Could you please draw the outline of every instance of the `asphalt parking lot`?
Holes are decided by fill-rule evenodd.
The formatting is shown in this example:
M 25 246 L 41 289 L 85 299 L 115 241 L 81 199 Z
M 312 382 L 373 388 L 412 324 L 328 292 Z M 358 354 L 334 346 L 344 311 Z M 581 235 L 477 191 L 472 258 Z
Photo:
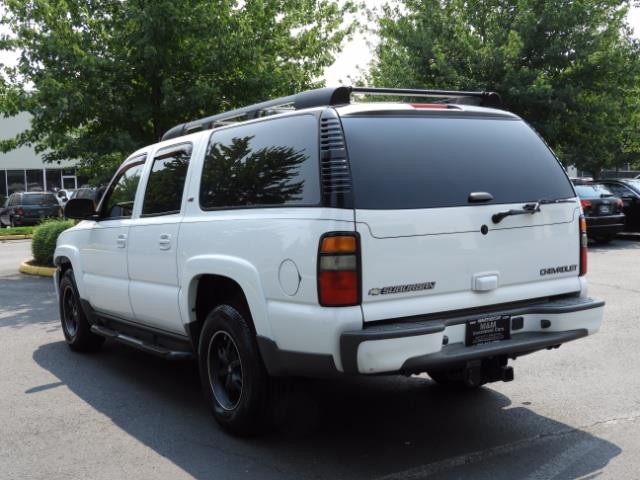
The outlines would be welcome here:
M 213 422 L 201 398 L 195 365 L 190 362 L 172 363 L 114 344 L 107 344 L 99 354 L 81 355 L 69 352 L 62 339 L 52 281 L 16 274 L 19 262 L 29 256 L 29 241 L 0 242 L 0 479 L 184 479 L 410 479 L 433 478 L 515 479 L 640 478 L 640 242 L 618 240 L 606 247 L 593 247 L 590 257 L 590 294 L 608 301 L 601 333 L 550 352 L 541 352 L 514 361 L 516 380 L 467 393 L 443 391 L 427 378 L 382 377 L 351 380 L 299 381 L 293 388 L 294 405 L 278 430 L 260 439 L 244 440 L 228 437 Z

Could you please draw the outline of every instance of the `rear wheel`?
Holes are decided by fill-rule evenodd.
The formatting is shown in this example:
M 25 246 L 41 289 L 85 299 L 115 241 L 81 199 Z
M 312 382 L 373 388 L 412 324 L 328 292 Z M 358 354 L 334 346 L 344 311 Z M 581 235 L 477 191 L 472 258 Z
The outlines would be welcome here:
M 80 300 L 76 286 L 73 272 L 70 268 L 62 276 L 59 287 L 59 301 L 60 315 L 63 333 L 67 344 L 72 350 L 81 352 L 94 351 L 98 349 L 104 341 L 104 338 L 91 332 L 89 323 L 80 304 Z
M 264 429 L 269 411 L 271 380 L 262 362 L 256 341 L 248 320 L 236 307 L 229 305 L 220 305 L 212 310 L 205 321 L 200 338 L 198 352 L 200 376 L 205 397 L 216 420 L 225 430 L 238 435 L 252 435 Z

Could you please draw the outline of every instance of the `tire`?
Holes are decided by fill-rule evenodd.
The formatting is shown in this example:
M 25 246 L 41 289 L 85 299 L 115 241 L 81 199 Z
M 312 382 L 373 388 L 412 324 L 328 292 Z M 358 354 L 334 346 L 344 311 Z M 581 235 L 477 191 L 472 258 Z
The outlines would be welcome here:
M 227 431 L 237 436 L 247 436 L 257 434 L 264 430 L 268 423 L 272 381 L 262 362 L 255 337 L 250 327 L 248 319 L 236 307 L 229 305 L 220 305 L 212 310 L 206 318 L 199 341 L 198 352 L 199 371 L 204 395 L 216 421 Z
M 70 268 L 62 276 L 59 286 L 59 301 L 60 315 L 63 333 L 67 344 L 71 350 L 79 352 L 89 352 L 98 350 L 104 341 L 104 338 L 91 332 L 89 323 L 81 306 L 73 272 Z

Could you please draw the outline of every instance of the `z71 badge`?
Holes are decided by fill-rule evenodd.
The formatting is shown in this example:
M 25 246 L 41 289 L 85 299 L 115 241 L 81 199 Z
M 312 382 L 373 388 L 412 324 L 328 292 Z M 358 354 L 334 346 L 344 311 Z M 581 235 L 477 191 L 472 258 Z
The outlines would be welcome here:
M 435 288 L 436 282 L 423 282 L 425 283 L 410 284 L 406 285 L 390 286 L 379 288 L 372 288 L 368 291 L 368 295 L 374 296 L 381 295 L 392 294 L 405 293 L 426 290 L 430 290 Z

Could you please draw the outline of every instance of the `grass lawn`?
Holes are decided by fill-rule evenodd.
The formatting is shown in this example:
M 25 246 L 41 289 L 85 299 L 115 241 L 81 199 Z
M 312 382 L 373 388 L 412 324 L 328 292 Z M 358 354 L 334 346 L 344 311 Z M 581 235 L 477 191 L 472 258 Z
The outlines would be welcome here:
M 0 229 L 0 236 L 15 235 L 32 235 L 35 228 L 34 226 L 19 226 L 21 227 L 7 228 Z

